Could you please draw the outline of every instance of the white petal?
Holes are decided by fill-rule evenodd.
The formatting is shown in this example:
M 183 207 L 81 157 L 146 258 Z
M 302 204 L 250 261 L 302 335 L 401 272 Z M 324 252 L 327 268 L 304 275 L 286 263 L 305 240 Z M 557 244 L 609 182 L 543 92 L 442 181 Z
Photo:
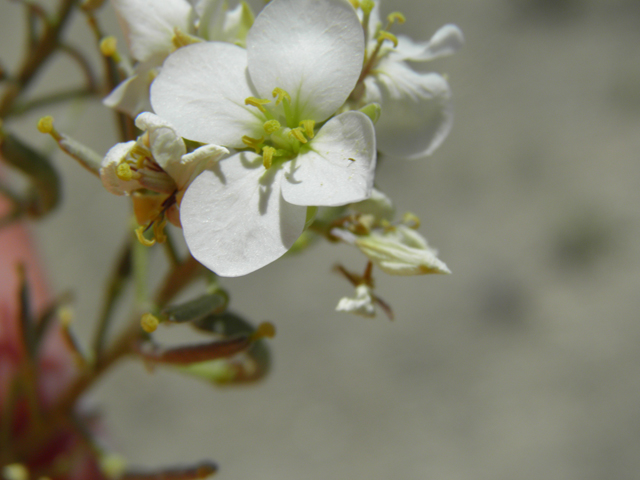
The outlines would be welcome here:
M 143 187 L 137 180 L 124 181 L 117 176 L 117 167 L 135 144 L 135 140 L 124 143 L 118 143 L 109 150 L 102 162 L 100 173 L 100 177 L 104 187 L 111 193 L 118 195 L 123 195 L 128 194 Z
M 285 200 L 296 205 L 335 206 L 361 201 L 369 197 L 373 187 L 376 159 L 376 151 L 375 134 L 372 122 L 364 113 L 351 111 L 337 116 L 328 121 L 311 141 L 311 150 L 298 156 L 285 167 L 287 171 L 286 179 L 282 187 Z
M 325 120 L 341 106 L 352 91 L 361 72 L 364 53 L 364 35 L 354 8 L 345 0 L 272 0 L 255 20 L 247 39 L 250 77 L 262 98 L 272 98 L 272 91 L 278 86 L 290 94 L 296 121 L 310 119 L 318 121 Z
M 166 56 L 175 48 L 172 42 L 175 27 L 186 33 L 193 33 L 195 28 L 195 13 L 189 3 L 185 0 L 111 0 L 129 45 L 132 56 L 137 60 L 143 62 L 153 57 Z
M 135 123 L 138 128 L 149 133 L 149 139 L 150 149 L 154 159 L 174 180 L 179 176 L 179 166 L 182 156 L 186 153 L 186 149 L 183 139 L 177 133 L 170 123 L 155 114 L 148 112 L 144 112 L 136 118 Z
M 376 126 L 379 150 L 389 155 L 410 158 L 419 158 L 431 154 L 444 140 L 451 130 L 453 119 L 453 112 L 450 87 L 441 75 L 433 73 L 425 74 L 417 73 L 401 62 L 382 61 L 379 69 L 385 68 L 373 79 L 367 79 L 368 84 L 375 81 L 379 82 L 379 90 L 382 96 L 382 112 Z
M 276 260 L 288 250 L 303 231 L 306 215 L 306 208 L 289 204 L 283 200 L 279 190 L 284 175 L 282 169 L 273 169 L 265 173 L 261 157 L 251 153 L 239 153 L 217 164 L 215 169 L 205 171 L 193 181 L 183 198 L 180 209 L 180 217 L 189 250 L 198 261 L 219 275 L 232 277 L 248 274 Z
M 149 99 L 149 87 L 151 83 L 151 78 L 148 72 L 132 76 L 120 83 L 108 96 L 103 99 L 103 104 L 120 112 L 128 114 L 130 116 L 134 117 L 139 113 L 146 110 L 151 110 L 151 105 Z
M 244 99 L 255 95 L 248 83 L 246 68 L 246 50 L 228 43 L 206 42 L 191 45 L 181 48 L 167 58 L 160 73 L 151 86 L 151 101 L 154 111 L 159 115 L 167 119 L 174 125 L 180 136 L 204 143 L 210 143 L 235 148 L 246 148 L 241 139 L 244 134 L 259 139 L 264 133 L 262 127 L 265 119 L 256 108 L 244 104 Z
M 464 38 L 462 31 L 456 25 L 448 24 L 439 29 L 428 42 L 416 42 L 405 36 L 398 36 L 398 45 L 391 55 L 399 60 L 420 61 L 426 61 L 453 54 L 463 46 Z
M 194 150 L 193 152 L 183 155 L 180 162 L 179 168 L 174 168 L 175 174 L 170 173 L 176 182 L 179 190 L 187 188 L 192 181 L 204 170 L 214 168 L 217 161 L 225 155 L 230 154 L 226 148 L 211 144 L 207 144 Z

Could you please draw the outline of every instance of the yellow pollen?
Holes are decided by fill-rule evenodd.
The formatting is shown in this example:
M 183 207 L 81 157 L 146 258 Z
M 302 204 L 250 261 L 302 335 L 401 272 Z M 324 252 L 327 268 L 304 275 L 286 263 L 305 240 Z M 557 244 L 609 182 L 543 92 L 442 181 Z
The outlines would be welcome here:
M 315 121 L 313 120 L 304 120 L 300 122 L 299 126 L 303 128 L 306 135 L 309 139 L 313 138 L 315 134 L 314 133 Z
M 255 341 L 259 340 L 263 338 L 273 338 L 276 332 L 275 327 L 272 323 L 268 322 L 264 322 L 259 324 L 257 328 L 251 336 L 251 341 Z
M 286 97 L 286 99 L 289 103 L 291 102 L 291 98 L 289 94 L 284 90 L 278 87 L 273 90 L 272 94 L 275 99 L 276 97 L 276 105 L 279 105 Z
M 376 3 L 372 0 L 360 0 L 360 7 L 365 14 L 370 14 L 373 9 Z
M 119 179 L 125 181 L 129 181 L 133 179 L 134 175 L 134 173 L 128 163 L 124 162 L 124 163 L 119 164 L 117 168 L 116 169 L 116 174 Z
M 106 57 L 114 57 L 117 53 L 117 39 L 113 36 L 107 36 L 101 40 L 99 47 L 102 54 Z
M 175 27 L 174 29 L 174 33 L 172 38 L 172 42 L 176 49 L 189 45 L 202 42 L 203 40 L 197 37 L 182 32 L 179 28 Z
M 37 124 L 37 127 L 40 132 L 44 134 L 50 134 L 53 130 L 53 117 L 49 116 L 45 116 L 40 119 Z
M 393 12 L 388 15 L 387 19 L 390 25 L 396 22 L 401 25 L 405 23 L 406 19 L 404 15 L 400 12 Z
M 276 151 L 276 149 L 270 146 L 265 146 L 262 148 L 263 160 L 263 164 L 266 169 L 270 168 L 272 164 L 273 157 Z
M 144 232 L 145 226 L 141 226 L 137 228 L 136 227 L 135 232 L 136 236 L 139 242 L 143 245 L 149 247 L 155 244 L 156 242 L 155 238 L 150 240 L 146 239 L 144 236 Z
M 289 132 L 289 136 L 293 136 L 295 138 L 301 143 L 306 144 L 307 140 L 304 136 L 300 127 L 298 127 L 293 129 Z
M 381 43 L 385 40 L 387 40 L 391 41 L 394 45 L 394 47 L 397 47 L 398 43 L 396 36 L 387 31 L 381 30 L 378 34 L 378 35 L 377 39 L 379 43 Z
M 266 133 L 269 135 L 276 132 L 281 129 L 281 124 L 276 120 L 269 120 L 264 123 L 263 127 Z
M 259 139 L 255 139 L 251 137 L 247 136 L 243 136 L 241 140 L 246 145 L 251 148 L 252 148 L 259 154 L 261 150 L 261 145 L 264 140 L 264 136 Z
M 266 110 L 263 105 L 270 103 L 272 101 L 265 99 L 260 99 L 253 97 L 249 97 L 245 99 L 245 105 L 249 105 L 253 106 L 257 108 L 262 112 L 265 114 Z
M 145 313 L 141 318 L 141 326 L 144 331 L 148 333 L 153 333 L 157 328 L 160 322 L 157 317 L 150 313 Z

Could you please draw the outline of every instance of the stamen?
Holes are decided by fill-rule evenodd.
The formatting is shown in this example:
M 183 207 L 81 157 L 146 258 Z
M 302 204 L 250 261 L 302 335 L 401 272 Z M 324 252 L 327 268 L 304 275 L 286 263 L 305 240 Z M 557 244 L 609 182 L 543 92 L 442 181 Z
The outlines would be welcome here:
M 404 15 L 400 12 L 393 12 L 388 15 L 387 19 L 390 25 L 396 22 L 400 25 L 405 23 L 406 19 Z
M 156 242 L 155 238 L 150 240 L 144 237 L 145 226 L 141 226 L 137 228 L 136 227 L 135 232 L 136 236 L 139 242 L 143 245 L 149 247 L 155 244 Z
M 125 181 L 131 181 L 134 177 L 134 173 L 128 163 L 124 162 L 119 164 L 116 170 L 116 174 L 119 179 Z
M 291 102 L 291 98 L 289 94 L 284 90 L 278 87 L 277 87 L 273 90 L 272 94 L 275 99 L 276 97 L 276 106 L 279 105 L 285 98 L 290 104 Z
M 141 326 L 144 331 L 148 333 L 153 333 L 157 328 L 160 322 L 157 317 L 150 313 L 145 313 L 141 318 Z
M 276 153 L 276 149 L 270 146 L 265 146 L 262 148 L 263 160 L 263 164 L 266 169 L 270 168 L 272 164 L 274 154 Z
M 304 120 L 300 122 L 299 126 L 303 128 L 308 138 L 310 139 L 314 138 L 314 133 L 315 121 L 313 120 Z
M 255 107 L 259 109 L 261 112 L 266 113 L 266 110 L 263 105 L 270 103 L 270 100 L 264 99 L 260 99 L 253 97 L 248 97 L 245 101 L 245 105 L 250 105 Z
M 385 40 L 387 40 L 391 41 L 394 45 L 394 47 L 397 47 L 398 43 L 396 36 L 387 31 L 383 30 L 381 30 L 378 34 L 378 35 L 377 39 L 380 44 Z
M 296 127 L 298 128 L 291 129 L 290 133 L 289 131 L 289 136 L 293 136 L 296 139 L 301 143 L 306 144 L 307 140 L 304 136 L 300 127 Z
M 354 9 L 358 9 L 360 5 L 359 0 L 349 0 L 349 1 L 354 8 Z
M 281 129 L 281 124 L 276 120 L 269 120 L 264 123 L 263 127 L 265 131 L 268 135 L 270 135 L 276 132 Z
M 247 136 L 243 136 L 241 140 L 246 145 L 250 148 L 252 148 L 259 154 L 262 148 L 261 146 L 264 141 L 264 136 L 259 139 L 255 139 L 251 137 Z

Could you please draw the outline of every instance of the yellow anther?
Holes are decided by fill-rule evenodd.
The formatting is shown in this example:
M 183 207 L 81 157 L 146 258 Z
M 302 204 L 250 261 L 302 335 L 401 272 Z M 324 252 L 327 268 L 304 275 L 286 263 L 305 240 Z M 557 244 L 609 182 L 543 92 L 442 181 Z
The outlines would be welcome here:
M 176 49 L 189 45 L 202 42 L 203 40 L 197 37 L 188 34 L 181 31 L 179 28 L 175 27 L 173 33 L 172 42 Z
M 251 137 L 247 136 L 243 136 L 241 139 L 242 142 L 250 148 L 253 148 L 258 154 L 261 152 L 262 146 L 261 146 L 264 140 L 264 136 L 259 139 L 255 139 Z
M 259 324 L 257 328 L 253 333 L 251 337 L 251 341 L 256 341 L 265 338 L 273 338 L 276 332 L 275 327 L 272 323 L 268 322 L 264 322 Z
M 144 331 L 148 333 L 153 333 L 157 328 L 159 324 L 159 319 L 150 313 L 145 313 L 141 318 L 141 326 Z
M 117 39 L 113 36 L 107 36 L 101 40 L 99 47 L 102 54 L 106 57 L 114 57 L 117 53 Z
M 385 40 L 387 40 L 391 41 L 394 45 L 394 47 L 397 47 L 398 43 L 396 36 L 387 31 L 383 30 L 381 30 L 378 34 L 378 35 L 377 39 L 379 43 L 381 43 Z
M 145 226 L 141 226 L 137 228 L 136 227 L 135 232 L 136 236 L 139 242 L 143 245 L 149 247 L 155 244 L 156 242 L 155 238 L 150 240 L 146 238 L 145 238 L 144 234 Z
M 372 0 L 360 0 L 360 7 L 365 14 L 370 14 L 374 7 L 376 3 Z
M 37 124 L 37 127 L 40 132 L 44 134 L 50 134 L 54 131 L 53 122 L 53 117 L 51 116 L 47 116 L 40 118 L 40 119 Z
M 315 121 L 313 120 L 304 120 L 299 123 L 299 126 L 303 128 L 306 135 L 309 139 L 313 138 L 315 134 L 314 133 Z
M 262 112 L 265 114 L 266 110 L 263 105 L 270 103 L 272 101 L 265 99 L 260 99 L 253 97 L 249 97 L 245 99 L 245 105 L 249 105 L 253 106 L 257 108 Z
M 417 229 L 419 228 L 421 223 L 420 218 L 416 215 L 410 212 L 405 212 L 402 218 L 402 223 L 403 223 L 407 226 L 412 229 Z
M 276 120 L 269 120 L 264 123 L 263 127 L 266 133 L 269 135 L 276 132 L 281 129 L 281 124 Z
M 289 103 L 291 102 L 291 98 L 289 94 L 284 90 L 278 87 L 277 87 L 273 90 L 272 94 L 275 99 L 276 97 L 276 105 L 278 105 L 286 98 Z
M 119 179 L 125 181 L 130 181 L 134 178 L 134 173 L 128 163 L 124 162 L 119 164 L 116 170 L 116 174 Z
M 405 23 L 406 19 L 404 15 L 400 12 L 393 12 L 388 15 L 387 19 L 390 25 L 391 24 L 396 23 L 400 24 L 400 25 Z
M 1 469 L 2 477 L 8 480 L 28 480 L 29 476 L 29 472 L 25 465 L 18 463 L 14 463 L 5 466 Z
M 263 160 L 263 164 L 266 169 L 268 169 L 271 167 L 274 155 L 276 153 L 276 149 L 270 146 L 265 146 L 262 148 Z
M 349 1 L 354 8 L 354 9 L 358 9 L 360 5 L 359 0 L 349 0 Z
M 296 139 L 301 143 L 306 144 L 307 140 L 304 136 L 300 127 L 296 127 L 298 128 L 294 128 L 289 132 L 289 136 L 293 136 Z

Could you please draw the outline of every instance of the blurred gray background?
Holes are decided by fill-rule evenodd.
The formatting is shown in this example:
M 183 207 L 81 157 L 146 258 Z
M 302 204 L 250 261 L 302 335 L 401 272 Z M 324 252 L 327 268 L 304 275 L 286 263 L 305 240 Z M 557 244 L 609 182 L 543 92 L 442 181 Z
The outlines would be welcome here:
M 323 244 L 296 257 L 285 258 L 247 277 L 223 281 L 232 294 L 232 307 L 254 321 L 273 320 L 279 333 L 272 343 L 275 369 L 267 380 L 255 386 L 223 390 L 159 369 L 150 376 L 138 362 L 124 362 L 93 391 L 90 402 L 105 415 L 110 445 L 136 466 L 161 466 L 210 458 L 220 463 L 219 479 L 524 480 L 640 479 L 640 247 L 640 47 L 640 3 L 636 0 L 386 0 L 382 11 L 401 10 L 409 20 L 399 31 L 425 41 L 444 23 L 457 23 L 465 33 L 467 45 L 456 55 L 424 66 L 448 74 L 455 95 L 456 121 L 451 136 L 429 160 L 410 162 L 384 159 L 376 181 L 394 200 L 400 212 L 410 210 L 423 219 L 422 231 L 454 272 L 451 276 L 401 278 L 377 274 L 378 293 L 393 306 L 397 319 L 391 323 L 383 316 L 370 320 L 333 312 L 339 297 L 353 293 L 349 284 L 330 271 L 337 261 L 354 270 L 363 268 L 364 258 L 350 248 Z M 128 200 L 108 195 L 101 185 L 65 156 L 54 155 L 63 177 L 65 204 L 35 228 L 55 293 L 70 289 L 76 293 L 77 329 L 86 338 L 100 306 L 104 280 L 124 236 L 129 209 Z M 41 114 L 54 113 L 58 127 L 103 153 L 117 141 L 111 118 L 98 102 L 85 102 L 25 117 L 10 127 L 52 151 L 52 142 L 38 136 L 33 124 Z M 18 4 L 0 2 L 1 61 L 15 65 L 22 17 Z M 42 78 L 40 91 L 81 81 L 75 65 L 64 59 Z M 83 18 L 77 17 L 68 41 L 91 53 L 94 45 Z M 109 32 L 118 31 L 108 4 L 100 16 Z M 181 339 L 183 328 L 162 332 L 163 339 Z

